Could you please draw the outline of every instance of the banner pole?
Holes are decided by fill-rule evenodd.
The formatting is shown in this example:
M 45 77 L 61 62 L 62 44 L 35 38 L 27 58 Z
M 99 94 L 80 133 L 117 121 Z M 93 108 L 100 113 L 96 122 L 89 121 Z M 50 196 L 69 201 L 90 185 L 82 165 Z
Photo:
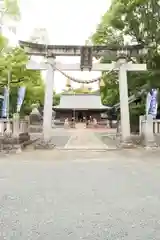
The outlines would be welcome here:
M 9 97 L 10 93 L 10 82 L 11 78 L 10 80 L 11 76 L 11 73 L 9 69 L 8 71 L 8 82 L 7 86 L 8 90 L 7 101 L 7 120 L 9 120 L 9 112 L 10 108 L 9 110 L 10 106 L 10 95 Z

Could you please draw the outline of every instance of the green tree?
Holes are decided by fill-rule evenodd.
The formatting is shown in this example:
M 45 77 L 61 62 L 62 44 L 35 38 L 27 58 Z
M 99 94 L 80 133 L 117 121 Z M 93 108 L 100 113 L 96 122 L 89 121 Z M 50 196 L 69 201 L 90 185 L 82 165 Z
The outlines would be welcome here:
M 26 64 L 28 60 L 28 57 L 22 49 L 18 47 L 12 48 L 8 46 L 8 42 L 6 38 L 0 33 L 0 91 L 3 95 L 3 88 L 8 85 L 8 80 L 9 78 L 10 92 L 10 112 L 13 113 L 16 111 L 16 107 L 17 99 L 18 88 L 22 85 L 26 86 L 26 93 L 24 101 L 22 108 L 22 113 L 29 112 L 31 109 L 31 105 L 36 102 L 43 104 L 44 98 L 44 85 L 41 76 L 40 71 L 34 71 L 26 69 Z M 3 0 L 1 7 L 1 19 L 0 19 L 2 26 L 5 22 L 9 18 L 17 22 L 20 18 L 20 11 L 18 3 L 18 0 Z
M 93 35 L 91 39 L 92 39 L 92 42 L 96 45 L 105 45 L 113 47 L 115 46 L 119 46 L 123 45 L 124 40 L 123 38 L 123 34 L 120 32 L 116 31 L 112 28 L 107 26 L 108 25 L 103 25 L 103 22 L 98 25 L 97 30 Z M 115 72 L 107 73 L 103 72 L 102 74 L 102 78 L 106 86 L 100 87 L 101 96 L 103 104 L 109 105 L 113 105 L 119 101 L 119 86 L 117 81 L 118 77 L 117 73 Z M 102 63 L 110 63 L 110 59 L 107 58 L 109 57 L 103 57 L 101 60 Z
M 2 55 L 0 55 L 0 91 L 2 95 L 3 93 L 3 88 L 8 85 L 8 76 L 10 76 L 10 110 L 13 114 L 14 113 L 16 109 L 16 105 L 17 99 L 18 88 L 22 85 L 26 86 L 26 93 L 24 103 L 22 108 L 22 112 L 26 112 L 25 111 L 26 108 L 28 112 L 29 111 L 32 103 L 38 102 L 43 103 L 44 95 L 44 85 L 41 76 L 40 71 L 30 70 L 26 69 L 26 64 L 28 60 L 28 56 L 25 53 L 23 49 L 19 48 L 14 48 L 9 52 Z
M 19 20 L 20 18 L 20 10 L 18 2 L 18 0 L 3 0 L 2 18 L 5 17 L 6 14 L 7 16 L 8 17 L 14 20 Z
M 148 48 L 148 53 L 145 55 L 139 55 L 134 61 L 138 63 L 146 63 L 147 65 L 148 71 L 143 73 L 136 72 L 132 72 L 128 73 L 128 87 L 129 95 L 136 94 L 137 96 L 139 89 L 144 88 L 146 92 L 153 88 L 160 88 L 160 81 L 159 83 L 160 75 L 160 10 L 160 2 L 156 0 L 112 0 L 111 5 L 109 9 L 102 18 L 100 23 L 97 27 L 96 32 L 92 35 L 91 39 L 93 44 L 100 45 L 116 46 L 123 45 L 126 38 L 128 42 L 136 44 L 141 44 Z M 109 104 L 114 105 L 119 98 L 118 83 L 116 83 L 117 77 L 115 73 L 107 74 L 103 73 L 102 76 L 105 83 L 105 87 L 102 87 L 101 90 L 102 99 L 105 104 Z M 145 113 L 145 96 L 141 96 L 141 99 L 139 103 L 134 103 L 130 104 L 131 123 L 138 125 L 138 116 Z M 107 59 L 102 59 L 102 61 L 107 62 Z M 159 104 L 160 102 L 160 96 L 159 98 Z
M 144 46 L 148 46 L 149 50 L 147 55 L 141 55 L 137 57 L 136 62 L 143 62 L 147 64 L 149 71 L 145 73 L 129 73 L 128 76 L 129 92 L 129 96 L 136 92 L 137 89 L 145 84 L 146 88 L 154 87 L 159 88 L 160 84 L 158 80 L 160 76 L 159 70 L 160 66 L 160 57 L 159 53 L 160 41 L 160 11 L 159 13 L 160 6 L 160 2 L 155 0 L 113 0 L 111 4 L 110 9 L 106 12 L 102 18 L 100 23 L 97 27 L 96 31 L 91 38 L 93 43 L 96 44 L 114 45 L 118 46 L 124 44 L 124 39 L 130 39 L 132 43 L 144 44 Z M 103 100 L 108 103 L 114 103 L 118 96 L 118 84 L 116 84 L 117 75 L 116 77 L 114 73 L 109 75 L 105 74 L 102 75 L 107 86 L 102 89 Z
M 64 90 L 63 93 L 74 94 L 92 94 L 93 93 L 92 89 L 88 86 L 87 87 L 87 83 L 86 85 L 82 85 L 81 87 L 77 88 L 69 88 Z
M 8 46 L 8 39 L 2 35 L 2 26 L 8 23 L 8 20 L 12 19 L 10 20 L 16 21 L 20 20 L 20 11 L 18 3 L 18 0 L 1 0 L 0 5 L 0 52 L 1 56 L 4 52 L 6 52 L 10 51 L 10 46 Z
M 59 94 L 54 91 L 53 94 L 53 106 L 55 106 L 59 105 L 60 101 L 61 94 Z

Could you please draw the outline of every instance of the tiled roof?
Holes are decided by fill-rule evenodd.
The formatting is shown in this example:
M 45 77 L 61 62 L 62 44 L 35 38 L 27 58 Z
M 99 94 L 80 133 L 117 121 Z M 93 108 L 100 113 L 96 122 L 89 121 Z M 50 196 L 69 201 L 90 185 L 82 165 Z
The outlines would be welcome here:
M 100 95 L 92 94 L 75 94 L 77 95 L 71 94 L 63 94 L 61 97 L 59 106 L 54 107 L 54 108 L 61 109 L 75 109 L 79 110 L 96 109 L 100 109 L 104 110 L 106 109 L 110 109 L 110 107 L 102 105 L 101 100 L 101 99 Z

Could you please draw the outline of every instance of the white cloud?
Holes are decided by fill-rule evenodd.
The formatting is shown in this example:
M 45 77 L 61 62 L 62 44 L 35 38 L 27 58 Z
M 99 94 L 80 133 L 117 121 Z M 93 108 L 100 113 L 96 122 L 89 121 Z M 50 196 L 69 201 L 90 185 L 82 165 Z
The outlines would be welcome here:
M 20 0 L 20 3 L 22 15 L 22 19 L 20 24 L 18 28 L 18 38 L 22 40 L 28 40 L 31 33 L 35 27 L 44 27 L 47 29 L 51 44 L 78 45 L 84 44 L 86 39 L 95 31 L 96 27 L 100 20 L 100 17 L 105 13 L 108 8 L 110 4 L 109 0 L 92 1 L 86 0 L 57 0 L 59 1 L 51 0 Z M 55 77 L 55 88 L 59 91 L 65 88 L 65 78 L 61 74 L 56 72 Z M 97 76 L 97 73 L 88 73 L 85 76 L 84 73 L 68 73 L 82 79 L 87 78 L 87 79 Z M 61 58 L 61 60 L 66 61 L 74 62 L 74 59 L 67 59 Z

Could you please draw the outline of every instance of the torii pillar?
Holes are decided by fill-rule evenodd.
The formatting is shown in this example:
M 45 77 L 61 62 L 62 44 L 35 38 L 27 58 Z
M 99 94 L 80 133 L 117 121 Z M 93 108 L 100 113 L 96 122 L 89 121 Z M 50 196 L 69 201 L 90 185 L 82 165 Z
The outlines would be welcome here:
M 50 139 L 52 131 L 52 112 L 53 98 L 54 80 L 54 71 L 55 73 L 54 67 L 55 61 L 53 57 L 47 57 L 46 68 L 46 72 L 45 89 L 44 107 L 43 116 L 43 136 L 45 141 L 47 141 Z
M 129 107 L 128 98 L 128 88 L 127 75 L 127 71 L 147 71 L 146 64 L 132 64 L 132 62 L 127 62 L 127 61 L 126 57 L 122 55 L 121 57 L 120 55 L 118 60 L 117 60 L 119 81 L 119 86 L 120 104 L 120 110 L 121 120 L 120 118 L 121 124 L 121 137 L 122 143 L 126 143 L 130 141 L 131 134 L 130 123 Z
M 52 113 L 53 99 L 54 81 L 54 75 L 55 71 L 54 67 L 56 63 L 55 61 L 55 57 L 48 56 L 46 59 L 45 63 L 38 63 L 32 60 L 28 61 L 26 68 L 32 70 L 44 70 L 46 71 L 45 86 L 44 108 L 43 111 L 43 137 L 46 142 L 49 140 L 52 135 Z

